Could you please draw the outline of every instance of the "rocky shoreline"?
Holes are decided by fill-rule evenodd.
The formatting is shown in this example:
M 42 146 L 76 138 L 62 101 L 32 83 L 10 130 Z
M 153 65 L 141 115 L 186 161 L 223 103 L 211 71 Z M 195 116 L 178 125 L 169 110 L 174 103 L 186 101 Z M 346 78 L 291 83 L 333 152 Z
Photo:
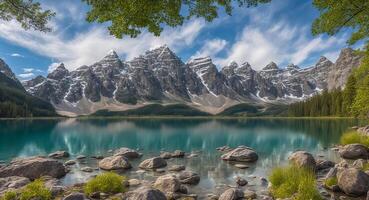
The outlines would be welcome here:
M 269 200 L 274 198 L 270 192 L 271 183 L 264 177 L 259 177 L 258 186 L 255 187 L 255 177 L 234 177 L 234 184 L 216 188 L 216 192 L 204 194 L 194 189 L 199 184 L 201 177 L 197 172 L 187 169 L 186 165 L 176 164 L 167 161 L 186 158 L 186 162 L 199 156 L 196 152 L 189 153 L 179 150 L 173 152 L 163 151 L 155 157 L 151 157 L 143 160 L 138 164 L 131 164 L 138 160 L 144 155 L 138 150 L 123 147 L 108 152 L 108 156 L 97 155 L 88 157 L 81 154 L 73 159 L 69 159 L 70 155 L 67 151 L 57 151 L 45 156 L 39 156 L 23 158 L 16 158 L 8 163 L 0 163 L 0 197 L 9 191 L 19 191 L 34 180 L 40 178 L 44 179 L 45 187 L 52 193 L 52 199 L 76 200 L 93 199 L 124 199 L 137 200 L 192 199 L 212 199 L 216 200 L 257 199 Z M 367 199 L 369 188 L 369 171 L 362 168 L 368 163 L 369 150 L 366 146 L 359 144 L 350 144 L 343 146 L 338 146 L 331 149 L 341 157 L 341 161 L 337 163 L 323 159 L 320 155 L 315 156 L 305 151 L 296 151 L 287 158 L 297 166 L 312 169 L 316 175 L 319 191 L 323 199 Z M 61 178 L 72 172 L 71 168 L 81 163 L 86 163 L 85 159 L 94 159 L 97 166 L 83 166 L 78 169 L 85 173 L 112 171 L 128 176 L 123 185 L 128 188 L 125 193 L 109 194 L 98 192 L 88 195 L 83 192 L 84 183 L 69 185 L 61 184 Z M 224 146 L 216 149 L 222 154 L 218 158 L 240 170 L 247 169 L 250 163 L 256 163 L 260 156 L 252 148 L 245 146 L 239 146 L 235 148 Z M 125 170 L 133 170 L 137 173 L 143 174 L 148 173 L 156 173 L 155 180 L 140 179 L 126 175 Z M 353 127 L 364 134 L 368 134 L 369 126 L 365 127 Z M 337 180 L 333 185 L 327 185 L 326 179 Z

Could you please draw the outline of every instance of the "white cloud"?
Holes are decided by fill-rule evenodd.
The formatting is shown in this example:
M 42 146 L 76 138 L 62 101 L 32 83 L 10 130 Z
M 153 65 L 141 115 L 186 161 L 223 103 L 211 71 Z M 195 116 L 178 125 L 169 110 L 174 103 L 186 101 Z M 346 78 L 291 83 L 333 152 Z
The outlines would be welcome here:
M 48 73 L 49 73 L 55 70 L 61 63 L 55 63 L 55 62 L 51 64 L 48 66 Z
M 322 53 L 322 54 L 343 41 L 342 38 L 334 37 L 330 37 L 329 39 L 325 39 L 321 36 L 313 39 L 309 39 L 310 32 L 307 31 L 307 27 L 298 27 L 290 25 L 285 21 L 281 21 L 277 23 L 274 20 L 274 25 L 261 25 L 258 23 L 252 23 L 252 25 L 245 26 L 242 32 L 232 45 L 225 57 L 216 58 L 218 66 L 222 67 L 226 65 L 231 61 L 235 61 L 239 63 L 248 62 L 251 64 L 254 69 L 259 70 L 266 66 L 266 65 L 272 61 L 276 62 L 278 64 L 282 64 L 293 63 L 299 65 L 303 64 L 313 53 Z
M 335 62 L 337 59 L 341 51 L 339 50 L 333 50 L 335 51 L 328 52 L 323 55 L 324 56 L 326 57 L 333 62 Z
M 175 51 L 179 51 L 184 48 L 190 46 L 205 24 L 202 20 L 194 20 L 178 28 L 169 28 L 164 30 L 160 37 L 156 37 L 149 33 L 145 32 L 138 37 L 133 39 L 128 37 L 120 40 L 108 34 L 107 29 L 101 26 L 94 26 L 88 30 L 80 33 L 69 39 L 67 39 L 61 34 L 57 32 L 47 33 L 42 33 L 35 31 L 24 31 L 19 24 L 13 21 L 0 24 L 0 37 L 15 43 L 21 46 L 31 50 L 41 55 L 55 59 L 56 61 L 65 63 L 68 69 L 74 69 L 84 65 L 90 65 L 105 56 L 108 51 L 112 49 L 116 51 L 119 55 L 123 55 L 127 59 L 131 59 L 143 53 L 148 49 L 157 47 L 166 44 Z
M 34 68 L 23 68 L 23 70 L 25 73 L 29 73 L 34 71 Z
M 214 62 L 216 63 L 217 62 L 216 57 L 216 55 L 220 52 L 224 50 L 227 45 L 227 41 L 222 39 L 217 38 L 215 39 L 209 40 L 205 41 L 205 42 L 201 49 L 194 54 L 190 59 L 202 57 L 206 57 L 208 56 L 212 58 L 215 58 Z
M 24 74 L 19 74 L 18 77 L 20 77 L 22 79 L 29 79 L 33 77 L 34 77 L 35 74 L 33 73 L 22 73 Z
M 16 57 L 25 57 L 22 55 L 17 53 L 13 53 L 9 56 Z

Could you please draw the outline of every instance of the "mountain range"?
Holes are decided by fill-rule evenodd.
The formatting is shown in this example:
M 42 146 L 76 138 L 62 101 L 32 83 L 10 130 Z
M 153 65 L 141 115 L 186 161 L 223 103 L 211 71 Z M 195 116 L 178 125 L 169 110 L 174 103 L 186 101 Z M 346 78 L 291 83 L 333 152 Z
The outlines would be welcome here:
M 45 77 L 39 76 L 21 83 L 28 93 L 51 103 L 59 114 L 68 116 L 87 115 L 100 110 L 117 111 L 122 111 L 144 107 L 148 105 L 157 104 L 161 105 L 182 104 L 210 114 L 220 113 L 236 105 L 247 104 L 258 106 L 287 104 L 305 99 L 325 89 L 343 87 L 350 71 L 359 65 L 361 57 L 348 48 L 342 50 L 336 62 L 332 62 L 325 57 L 321 57 L 314 66 L 300 69 L 297 65 L 291 64 L 284 68 L 279 68 L 276 63 L 272 62 L 259 71 L 254 70 L 248 62 L 240 64 L 233 62 L 219 70 L 210 57 L 196 58 L 185 63 L 172 51 L 166 45 L 156 49 L 150 50 L 130 61 L 122 61 L 114 51 L 110 51 L 106 56 L 99 61 L 89 66 L 82 66 L 72 71 L 67 70 L 63 63 Z M 7 75 L 16 79 L 14 75 Z
M 55 116 L 57 115 L 53 107 L 49 102 L 42 99 L 34 96 L 28 93 L 24 88 L 21 83 L 16 77 L 10 68 L 4 61 L 0 59 L 0 118 L 7 117 L 36 117 Z

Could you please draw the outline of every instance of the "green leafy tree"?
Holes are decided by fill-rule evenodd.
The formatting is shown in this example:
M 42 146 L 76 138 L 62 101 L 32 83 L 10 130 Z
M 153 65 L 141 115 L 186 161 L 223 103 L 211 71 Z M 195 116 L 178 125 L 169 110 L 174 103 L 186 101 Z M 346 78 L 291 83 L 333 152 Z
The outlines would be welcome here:
M 159 36 L 163 29 L 164 25 L 171 27 L 179 26 L 193 17 L 198 18 L 202 18 L 209 22 L 210 22 L 219 16 L 218 12 L 222 7 L 228 15 L 232 15 L 233 5 L 236 4 L 249 7 L 258 5 L 260 3 L 270 2 L 270 0 L 116 0 L 112 1 L 100 0 L 84 0 L 87 4 L 91 6 L 91 10 L 87 14 L 87 21 L 92 22 L 96 21 L 101 23 L 106 22 L 111 22 L 111 24 L 108 28 L 111 34 L 118 38 L 122 38 L 125 34 L 134 37 L 138 36 L 145 29 L 157 36 Z
M 355 98 L 355 100 L 352 106 L 353 111 L 356 116 L 358 116 L 369 117 L 369 76 L 366 76 L 364 79 L 362 84 L 358 86 L 357 90 L 357 94 Z
M 356 79 L 354 75 L 355 74 L 351 74 L 348 79 L 346 83 L 345 88 L 343 92 L 343 111 L 344 113 L 348 113 L 351 112 L 351 107 L 356 95 Z
M 109 30 L 111 34 L 118 38 L 121 38 L 126 35 L 133 37 L 137 37 L 143 30 L 147 30 L 158 37 L 163 30 L 164 26 L 175 27 L 183 25 L 184 22 L 192 18 L 202 18 L 210 22 L 219 16 L 219 10 L 223 9 L 229 15 L 231 15 L 235 5 L 250 7 L 256 6 L 261 3 L 266 3 L 272 0 L 81 0 L 88 4 L 91 9 L 87 14 L 86 18 L 88 22 L 110 23 Z M 55 13 L 49 10 L 43 11 L 39 3 L 32 0 L 0 0 L 0 19 L 8 21 L 14 19 L 21 23 L 23 28 L 27 29 L 31 28 L 45 32 L 51 29 L 46 25 L 49 20 Z
M 47 32 L 51 30 L 51 28 L 47 26 L 48 20 L 56 14 L 49 10 L 43 10 L 39 2 L 33 2 L 33 0 L 0 0 L 0 20 L 9 21 L 15 19 L 21 24 L 24 29 L 32 29 L 44 32 Z
M 335 35 L 343 29 L 351 29 L 352 33 L 350 38 L 347 43 L 351 45 L 361 41 L 365 43 L 362 63 L 348 79 L 346 87 L 343 94 L 342 113 L 346 115 L 352 114 L 359 115 L 368 115 L 369 109 L 367 105 L 369 101 L 369 89 L 368 91 L 369 83 L 369 38 L 369 0 L 314 0 L 313 5 L 319 10 L 320 15 L 314 22 L 312 26 L 312 33 L 316 35 L 322 33 L 326 33 L 329 35 Z
M 314 0 L 313 4 L 320 12 L 320 16 L 313 22 L 312 29 L 312 33 L 316 35 L 322 33 L 326 33 L 330 35 L 334 35 L 344 28 L 350 28 L 354 30 L 349 40 L 349 44 L 353 44 L 361 40 L 368 40 L 369 36 L 369 0 Z

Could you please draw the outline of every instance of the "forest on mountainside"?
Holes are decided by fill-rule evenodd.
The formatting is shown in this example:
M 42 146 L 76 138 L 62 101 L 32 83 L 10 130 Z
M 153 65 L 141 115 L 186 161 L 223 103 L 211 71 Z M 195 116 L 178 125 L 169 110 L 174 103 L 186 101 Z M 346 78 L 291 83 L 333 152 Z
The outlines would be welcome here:
M 288 108 L 288 115 L 292 117 L 311 117 L 326 116 L 349 117 L 369 117 L 369 56 L 365 56 L 362 61 L 360 66 L 352 72 L 347 81 L 344 89 L 342 90 L 339 88 L 329 91 L 326 90 L 319 94 L 308 99 L 304 101 L 291 104 Z M 365 54 L 368 55 L 369 54 L 369 50 L 366 50 Z

